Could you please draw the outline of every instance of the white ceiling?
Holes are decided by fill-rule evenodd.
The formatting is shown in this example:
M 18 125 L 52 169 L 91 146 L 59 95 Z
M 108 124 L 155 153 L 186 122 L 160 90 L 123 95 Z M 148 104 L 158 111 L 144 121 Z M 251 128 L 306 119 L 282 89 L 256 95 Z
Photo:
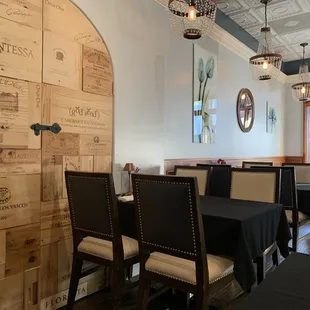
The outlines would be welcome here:
M 272 38 L 274 50 L 282 54 L 284 61 L 290 61 L 300 59 L 302 55 L 302 48 L 300 47 L 300 43 L 307 42 L 310 44 L 310 0 L 273 0 L 268 6 L 268 14 L 269 26 L 271 27 L 273 39 Z M 260 4 L 260 0 L 217 0 L 218 8 L 243 28 L 254 37 L 257 39 L 259 38 L 260 29 L 264 23 L 264 5 Z M 306 57 L 310 57 L 310 45 L 306 51 Z

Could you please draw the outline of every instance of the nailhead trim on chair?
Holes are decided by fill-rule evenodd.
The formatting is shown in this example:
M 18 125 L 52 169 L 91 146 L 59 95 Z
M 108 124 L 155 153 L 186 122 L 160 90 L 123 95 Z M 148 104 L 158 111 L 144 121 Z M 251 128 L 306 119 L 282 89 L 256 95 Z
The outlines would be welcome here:
M 137 188 L 138 188 L 138 182 L 143 183 L 150 183 L 180 185 L 178 184 L 187 185 L 189 193 L 190 215 L 192 227 L 193 240 L 194 246 L 194 253 L 189 252 L 160 245 L 145 241 L 144 240 L 142 221 L 141 217 L 140 198 L 138 190 L 136 189 L 135 193 L 135 200 L 137 204 L 138 208 L 139 216 L 139 223 L 142 243 L 159 247 L 165 249 L 173 250 L 184 254 L 192 255 L 196 255 L 197 250 L 195 236 L 194 224 L 192 206 L 192 200 L 190 184 L 189 183 L 181 182 L 169 182 L 165 181 L 145 180 L 135 180 L 136 184 L 136 188 Z
M 72 206 L 71 212 L 72 210 L 72 222 L 75 228 L 83 231 L 101 235 L 113 238 L 114 235 L 113 230 L 112 220 L 111 213 L 111 206 L 109 194 L 108 190 L 107 181 L 105 178 L 93 177 L 71 176 L 68 177 L 68 195 L 70 200 L 71 200 L 73 206 L 72 194 L 70 180 L 70 178 L 89 179 L 102 180 L 104 181 L 104 183 L 106 192 L 107 202 L 108 202 L 109 218 L 111 234 L 107 234 L 91 230 L 89 230 L 77 227 L 76 223 L 75 216 L 74 208 Z

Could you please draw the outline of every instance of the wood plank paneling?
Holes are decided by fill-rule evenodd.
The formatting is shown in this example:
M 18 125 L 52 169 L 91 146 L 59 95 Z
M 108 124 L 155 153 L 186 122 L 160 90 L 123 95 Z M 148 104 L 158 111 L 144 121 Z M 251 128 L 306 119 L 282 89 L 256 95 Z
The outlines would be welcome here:
M 0 280 L 0 310 L 23 310 L 23 292 L 24 294 L 23 284 L 24 278 L 23 273 L 20 273 L 16 275 L 2 280 Z
M 42 32 L 26 26 L 1 18 L 0 19 L 0 50 L 1 54 L 0 61 L 0 65 L 1 75 L 8 77 L 16 78 L 23 80 L 38 82 L 41 82 L 42 52 Z
M 94 172 L 103 172 L 108 173 L 112 172 L 112 160 L 111 156 L 94 156 Z
M 35 268 L 25 271 L 24 276 L 24 310 L 39 310 L 39 275 L 40 269 L 38 268 Z

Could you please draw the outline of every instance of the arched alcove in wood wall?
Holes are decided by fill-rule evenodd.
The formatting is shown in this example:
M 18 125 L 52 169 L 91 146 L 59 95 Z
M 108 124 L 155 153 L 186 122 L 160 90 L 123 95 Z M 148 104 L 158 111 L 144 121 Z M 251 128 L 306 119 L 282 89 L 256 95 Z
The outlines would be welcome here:
M 0 310 L 19 310 L 56 309 L 66 304 L 66 294 L 69 284 L 71 270 L 72 236 L 64 177 L 64 170 L 98 171 L 110 172 L 112 167 L 113 131 L 113 77 L 112 62 L 105 43 L 91 23 L 81 11 L 68 0 L 0 0 Z M 104 270 L 92 274 L 80 281 L 79 298 L 96 291 L 105 284 Z M 30 126 L 36 123 L 47 125 L 58 123 L 63 129 L 58 135 L 45 131 L 36 137 Z

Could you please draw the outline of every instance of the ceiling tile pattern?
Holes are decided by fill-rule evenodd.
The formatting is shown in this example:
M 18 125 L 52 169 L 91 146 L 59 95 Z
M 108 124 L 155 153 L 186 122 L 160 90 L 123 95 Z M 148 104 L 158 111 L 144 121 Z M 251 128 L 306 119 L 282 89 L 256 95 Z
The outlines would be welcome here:
M 273 0 L 268 6 L 268 19 L 272 34 L 272 40 L 275 51 L 281 53 L 283 56 L 284 61 L 293 61 L 301 58 L 302 54 L 300 43 L 306 42 L 310 43 L 310 0 Z M 218 8 L 243 28 L 255 38 L 259 40 L 260 29 L 264 24 L 264 5 L 258 0 L 217 0 Z M 306 57 L 310 57 L 310 47 L 306 52 Z

